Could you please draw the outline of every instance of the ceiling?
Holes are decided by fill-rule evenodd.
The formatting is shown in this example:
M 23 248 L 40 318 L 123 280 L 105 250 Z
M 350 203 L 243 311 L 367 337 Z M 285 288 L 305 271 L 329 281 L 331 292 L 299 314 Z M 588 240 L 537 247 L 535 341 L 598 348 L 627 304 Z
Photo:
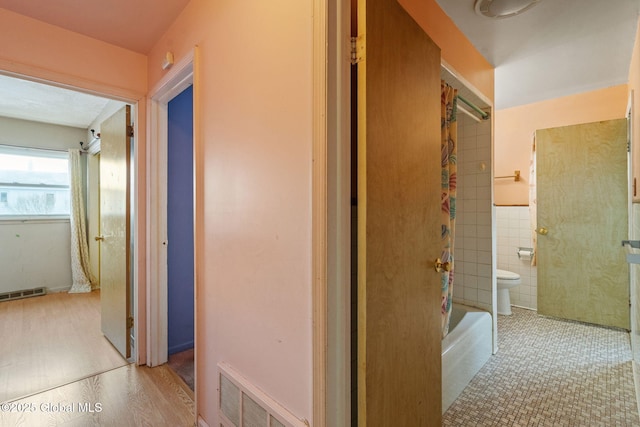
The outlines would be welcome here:
M 474 0 L 435 0 L 486 59 L 496 67 L 495 108 L 500 109 L 611 86 L 626 83 L 640 8 L 640 0 L 540 0 L 539 4 L 523 14 L 500 20 L 493 20 L 474 13 Z M 190 0 L 109 0 L 108 5 L 102 0 L 0 0 L 0 7 L 24 15 L 140 53 L 146 54 Z M 0 76 L 0 115 L 85 128 L 98 116 L 108 101 L 94 96 Z M 501 3 L 512 0 L 493 0 Z M 513 0 L 520 5 L 524 0 Z
M 164 33 L 190 0 L 49 0 L 0 0 L 0 7 L 47 23 L 143 54 L 148 54 L 153 46 Z
M 108 99 L 61 88 L 6 76 L 0 74 L 0 117 L 6 117 L 48 123 L 79 128 L 88 129 L 95 119 L 100 115 L 110 102 Z
M 0 7 L 14 12 L 142 54 L 147 54 L 156 42 L 185 7 L 190 0 L 90 0 L 0 0 Z M 109 100 L 91 95 L 0 75 L 0 116 L 57 124 L 87 129 L 108 104 Z
M 492 19 L 476 14 L 474 8 L 475 0 L 435 0 L 479 51 L 495 68 L 495 108 L 500 109 L 612 86 L 627 83 L 629 69 L 640 9 L 640 0 L 542 0 L 534 7 L 520 15 L 504 19 Z M 519 4 L 523 4 L 523 0 L 508 0 Z M 506 3 L 507 0 L 495 0 L 496 3 Z

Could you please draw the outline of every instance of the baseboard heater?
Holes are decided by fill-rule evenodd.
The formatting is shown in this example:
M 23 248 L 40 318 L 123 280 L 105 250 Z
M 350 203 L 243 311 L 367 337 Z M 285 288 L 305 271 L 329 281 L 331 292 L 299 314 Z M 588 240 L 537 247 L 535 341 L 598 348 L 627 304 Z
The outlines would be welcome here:
M 0 293 L 0 301 L 6 301 L 19 299 L 32 297 L 36 296 L 45 295 L 46 293 L 46 288 L 40 286 L 39 288 L 20 290 L 2 293 Z

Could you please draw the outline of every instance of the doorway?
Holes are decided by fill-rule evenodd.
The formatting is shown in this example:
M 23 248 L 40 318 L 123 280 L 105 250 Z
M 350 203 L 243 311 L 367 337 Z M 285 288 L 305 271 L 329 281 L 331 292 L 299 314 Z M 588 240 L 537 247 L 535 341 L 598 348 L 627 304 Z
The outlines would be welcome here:
M 193 391 L 195 382 L 194 371 L 194 238 L 193 151 L 193 86 L 190 86 L 168 102 L 167 139 L 167 283 L 168 307 L 168 364 L 185 382 Z
M 197 137 L 197 86 L 194 82 L 194 62 L 197 50 L 196 48 L 174 65 L 156 87 L 150 91 L 150 104 L 148 186 L 151 202 L 148 206 L 149 231 L 147 245 L 147 254 L 149 263 L 148 276 L 149 283 L 147 312 L 149 319 L 146 364 L 153 367 L 169 362 L 169 352 L 191 347 L 192 351 L 187 360 L 189 374 L 193 376 L 192 388 L 196 398 L 195 372 L 197 363 L 197 324 L 195 314 L 197 279 L 195 274 L 198 255 L 198 236 L 201 225 L 198 221 L 201 207 L 198 201 L 202 199 L 198 173 L 199 169 Z M 191 254 L 184 263 L 182 273 L 187 273 L 187 282 L 192 282 L 191 286 L 178 291 L 181 295 L 182 305 L 170 309 L 184 322 L 182 326 L 187 330 L 187 337 L 169 343 L 169 280 L 171 256 L 169 247 L 178 247 L 190 246 Z M 169 187 L 170 182 L 169 137 L 169 107 L 174 100 L 181 104 L 178 109 L 188 112 L 182 116 L 182 127 L 187 129 L 186 142 L 184 128 L 180 132 L 182 177 L 192 185 L 186 190 L 179 190 L 192 194 L 190 199 L 173 202 L 168 193 L 172 191 Z M 182 236 L 174 238 L 170 236 L 170 218 L 169 204 L 178 204 L 181 211 L 175 214 Z M 191 219 L 191 227 L 180 228 L 185 225 L 185 215 Z M 186 167 L 190 162 L 191 168 Z M 182 328 L 176 324 L 177 329 Z
M 2 221 L 5 230 L 15 227 L 21 227 L 13 236 L 23 236 L 20 242 L 1 239 L 4 244 L 0 252 L 4 255 L 11 255 L 18 270 L 25 261 L 26 269 L 21 279 L 7 283 L 13 290 L 36 285 L 44 287 L 47 295 L 2 302 L 3 324 L 13 326 L 3 331 L 3 342 L 7 343 L 5 351 L 2 378 L 6 381 L 12 376 L 17 377 L 20 386 L 13 386 L 3 381 L 4 393 L 2 401 L 31 393 L 110 370 L 128 363 L 103 336 L 100 326 L 102 316 L 100 309 L 101 291 L 94 288 L 92 292 L 73 294 L 66 293 L 71 283 L 71 263 L 58 257 L 68 257 L 70 252 L 70 220 L 65 214 L 57 218 L 50 217 L 45 219 L 31 218 L 18 221 Z M 60 153 L 63 157 L 69 149 L 80 149 L 83 172 L 85 212 L 89 201 L 86 193 L 93 193 L 88 182 L 96 178 L 87 178 L 87 163 L 94 172 L 93 155 L 86 147 L 91 140 L 90 129 L 102 122 L 104 117 L 111 115 L 111 107 L 124 105 L 125 100 L 115 101 L 102 95 L 90 95 L 68 84 L 63 88 L 30 80 L 27 76 L 4 76 L 2 80 L 11 79 L 11 90 L 26 89 L 20 101 L 30 102 L 36 95 L 40 101 L 33 116 L 3 116 L 2 127 L 7 132 L 11 131 L 15 146 Z M 80 109 L 87 114 L 64 115 L 65 106 L 48 103 L 57 100 L 62 92 L 66 103 L 72 105 L 76 112 Z M 36 275 L 46 264 L 44 258 L 51 258 L 59 266 L 55 269 L 45 269 L 43 277 Z M 40 105 L 50 112 L 45 119 L 38 116 Z M 42 257 L 32 250 L 33 246 L 48 249 Z M 92 242 L 97 233 L 86 235 Z M 72 117 L 71 122 L 65 123 L 65 117 Z M 90 257 L 97 258 L 95 251 Z M 28 243 L 26 236 L 32 236 Z

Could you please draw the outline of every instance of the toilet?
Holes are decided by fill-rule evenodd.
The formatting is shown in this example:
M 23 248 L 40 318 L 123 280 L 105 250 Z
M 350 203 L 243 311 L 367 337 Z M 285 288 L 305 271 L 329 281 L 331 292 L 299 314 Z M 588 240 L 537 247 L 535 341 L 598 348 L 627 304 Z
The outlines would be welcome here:
M 497 310 L 498 314 L 507 315 L 512 315 L 511 307 L 509 289 L 520 285 L 521 279 L 519 274 L 509 271 L 498 269 L 496 270 L 497 278 Z

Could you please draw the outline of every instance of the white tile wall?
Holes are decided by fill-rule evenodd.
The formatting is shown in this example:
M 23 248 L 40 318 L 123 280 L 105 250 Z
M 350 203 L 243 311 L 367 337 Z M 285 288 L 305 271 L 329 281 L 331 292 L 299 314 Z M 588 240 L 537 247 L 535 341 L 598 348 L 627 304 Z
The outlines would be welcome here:
M 491 177 L 491 125 L 489 121 L 478 123 L 462 114 L 458 114 L 458 189 L 456 229 L 454 255 L 455 259 L 454 301 L 492 311 L 492 188 Z
M 510 289 L 511 304 L 532 309 L 537 309 L 537 268 L 530 265 L 531 261 L 520 259 L 517 254 L 519 247 L 532 248 L 532 239 L 529 206 L 497 206 L 496 210 L 497 232 L 497 268 L 514 272 L 520 274 L 522 281 L 520 286 Z

